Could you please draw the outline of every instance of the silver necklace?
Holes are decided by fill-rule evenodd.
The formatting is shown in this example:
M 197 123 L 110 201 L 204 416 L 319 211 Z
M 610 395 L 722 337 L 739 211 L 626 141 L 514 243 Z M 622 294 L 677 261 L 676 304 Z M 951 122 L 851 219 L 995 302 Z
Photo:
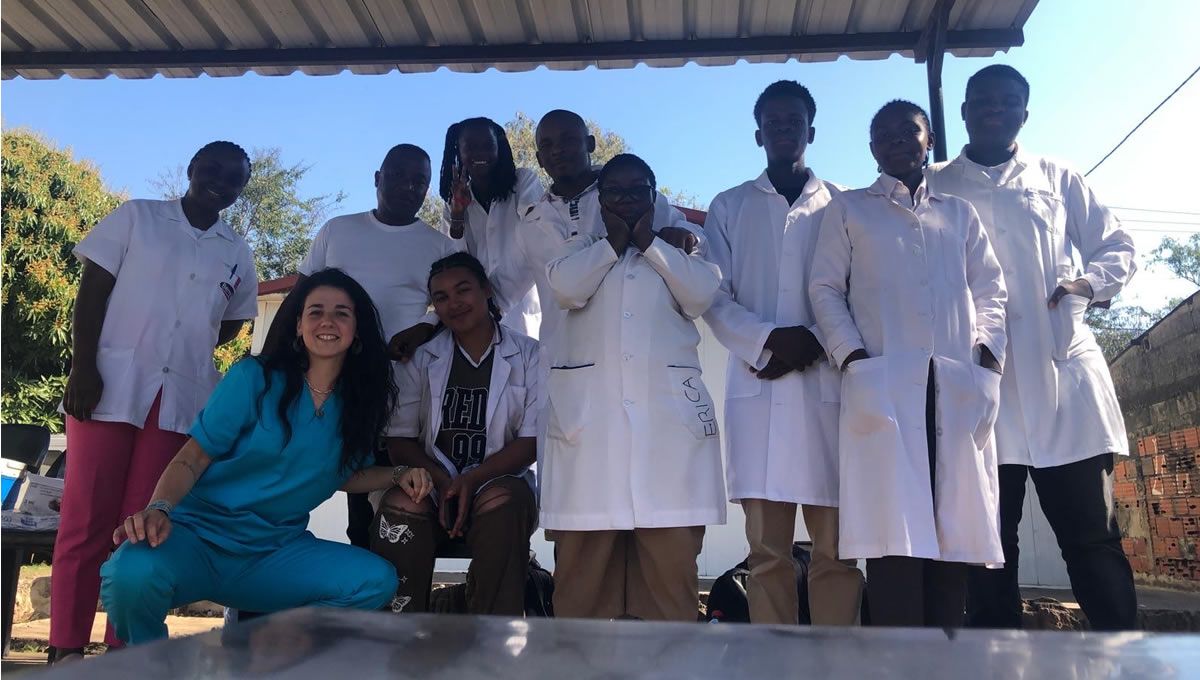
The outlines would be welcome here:
M 310 383 L 306 375 L 302 377 L 307 387 L 312 393 L 325 397 L 333 393 L 335 387 L 331 386 L 328 390 L 322 390 L 315 387 Z M 319 418 L 323 417 L 324 400 L 320 405 L 315 406 L 314 413 Z M 316 399 L 313 399 L 315 405 Z

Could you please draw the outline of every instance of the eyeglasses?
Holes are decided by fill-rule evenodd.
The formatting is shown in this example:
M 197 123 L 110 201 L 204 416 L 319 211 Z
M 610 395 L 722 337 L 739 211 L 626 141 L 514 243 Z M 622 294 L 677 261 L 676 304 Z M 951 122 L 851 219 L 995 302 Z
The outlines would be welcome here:
M 601 200 L 608 202 L 637 201 L 646 201 L 650 199 L 654 191 L 653 187 L 646 185 L 641 185 L 627 188 L 609 187 L 602 187 L 599 191 Z

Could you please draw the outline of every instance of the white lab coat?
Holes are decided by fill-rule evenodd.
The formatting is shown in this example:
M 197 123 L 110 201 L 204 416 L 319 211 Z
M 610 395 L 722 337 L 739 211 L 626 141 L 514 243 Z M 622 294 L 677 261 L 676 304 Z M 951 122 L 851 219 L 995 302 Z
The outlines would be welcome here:
M 501 324 L 536 339 L 541 322 L 541 312 L 533 268 L 521 254 L 517 238 L 520 219 L 546 192 L 535 172 L 527 168 L 516 168 L 517 183 L 514 194 L 492 204 L 487 211 L 474 199 L 467 207 L 464 235 L 457 243 L 465 243 L 466 250 L 480 260 L 494 288 L 495 300 L 503 315 Z M 446 235 L 450 234 L 448 205 L 443 214 L 441 229 Z
M 538 202 L 526 210 L 518 229 L 518 257 L 531 267 L 541 307 L 541 322 L 538 337 L 544 359 L 541 363 L 541 384 L 546 386 L 549 376 L 550 357 L 554 356 L 554 347 L 560 327 L 568 312 L 557 303 L 547 275 L 547 267 L 550 262 L 560 256 L 564 245 L 569 238 L 580 233 L 603 237 L 607 234 L 601 216 L 597 184 L 595 182 L 573 199 L 563 199 L 547 190 Z M 659 192 L 656 196 L 652 229 L 657 232 L 668 224 L 688 228 L 700 238 L 704 235 L 686 220 L 678 210 L 671 206 L 666 196 Z M 541 391 L 541 414 L 544 428 L 547 389 Z M 539 441 L 539 456 L 544 447 Z
M 694 322 L 709 306 L 721 280 L 718 269 L 698 254 L 688 255 L 656 238 L 644 254 L 632 245 L 619 258 L 594 224 L 570 237 L 546 270 L 557 304 L 568 309 L 551 357 L 545 446 L 539 461 L 542 483 L 541 526 L 558 530 L 598 530 L 694 526 L 724 523 L 726 504 L 715 406 L 702 380 L 697 348 L 700 338 Z
M 98 344 L 97 367 L 103 380 L 103 393 L 91 417 L 97 421 L 121 422 L 143 427 L 157 394 L 161 393 L 158 427 L 164 430 L 186 434 L 220 378 L 212 359 L 222 321 L 251 320 L 257 315 L 257 279 L 253 256 L 247 242 L 220 218 L 205 232 L 191 227 L 179 200 L 127 200 L 99 223 L 72 250 L 77 259 L 90 261 L 115 277 Z
M 1044 158 L 1018 151 L 999 171 L 997 179 L 964 155 L 927 171 L 930 188 L 964 198 L 975 206 L 1004 272 L 1009 294 L 1007 313 L 1010 359 L 1001 384 L 1001 408 L 995 429 L 999 463 L 1047 467 L 1063 465 L 1107 453 L 1128 454 L 1128 441 L 1123 418 L 1105 359 L 1083 317 L 1089 301 L 1079 296 L 1066 296 L 1054 310 L 1046 307 L 1049 296 L 1061 281 L 1084 277 L 1091 283 L 1095 301 L 1111 300 L 1136 272 L 1132 238 L 1121 229 L 1117 218 L 1098 201 L 1080 174 Z M 1076 261 L 1072 248 L 1082 256 Z
M 794 205 L 777 193 L 766 173 L 722 193 L 712 201 L 705 224 L 708 259 L 720 267 L 723 279 L 715 300 L 703 317 L 717 338 L 729 351 L 724 423 L 726 440 L 728 491 L 733 500 L 749 498 L 836 507 L 838 496 L 837 435 L 841 373 L 825 361 L 773 381 L 760 380 L 750 370 L 764 367 L 772 354 L 763 348 L 770 332 L 779 327 L 806 326 L 821 341 L 821 333 L 812 315 L 807 288 L 810 266 L 824 209 L 839 188 L 812 175 Z
M 853 362 L 843 376 L 839 438 L 840 462 L 840 555 L 846 558 L 905 556 L 992 565 L 1003 561 L 998 528 L 998 484 L 992 428 L 996 415 L 1000 375 L 978 365 L 972 348 L 982 343 L 1003 363 L 1005 343 L 1004 316 L 1005 290 L 1002 275 L 976 213 L 965 200 L 919 189 L 915 209 L 904 185 L 884 174 L 870 188 L 837 194 L 826 210 L 813 263 L 810 292 L 817 320 L 838 366 L 856 349 L 865 349 L 871 358 Z M 936 495 L 930 492 L 925 396 L 931 358 L 935 367 Z
M 536 436 L 539 381 L 539 349 L 537 341 L 511 329 L 498 331 L 496 342 L 491 350 L 494 354 L 486 408 L 487 442 L 484 458 L 492 456 L 516 438 Z M 399 399 L 388 429 L 388 436 L 420 439 L 427 455 L 439 462 L 453 478 L 460 474 L 447 455 L 437 447 L 436 441 L 442 425 L 442 400 L 449 378 L 454 352 L 459 351 L 449 329 L 444 329 L 415 352 L 413 358 L 398 370 Z M 517 475 L 535 487 L 534 470 L 528 468 Z

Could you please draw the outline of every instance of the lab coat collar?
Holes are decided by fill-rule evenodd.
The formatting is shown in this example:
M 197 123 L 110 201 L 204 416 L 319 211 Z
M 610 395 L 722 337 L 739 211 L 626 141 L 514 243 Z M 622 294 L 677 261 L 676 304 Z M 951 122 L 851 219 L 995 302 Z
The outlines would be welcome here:
M 235 242 L 235 237 L 231 227 L 225 221 L 219 217 L 210 228 L 201 234 L 197 234 L 185 214 L 182 207 L 182 199 L 176 199 L 167 202 L 167 210 L 166 219 L 180 223 L 181 227 L 198 238 L 208 238 L 219 237 L 231 242 Z
M 907 196 L 909 189 L 898 179 L 886 174 L 881 174 L 871 186 L 866 189 L 866 193 L 883 197 L 894 201 L 893 196 L 900 192 Z M 918 206 L 926 199 L 942 201 L 944 197 L 940 193 L 929 190 L 927 181 L 923 180 L 913 198 L 913 206 Z M 909 207 L 900 202 L 903 207 Z
M 810 166 L 807 170 L 809 174 L 809 178 L 804 187 L 800 195 L 793 205 L 803 204 L 821 192 L 824 188 L 824 183 L 813 171 Z M 765 193 L 779 195 L 769 177 L 768 173 L 765 169 L 753 182 L 754 186 Z
M 964 178 L 994 186 L 1003 185 L 1011 181 L 1022 173 L 1031 164 L 1029 156 L 1018 143 L 1015 153 L 1007 162 L 1002 165 L 1003 171 L 998 180 L 994 180 L 987 172 L 988 168 L 971 160 L 967 155 L 967 145 L 963 147 L 958 157 L 951 162 L 962 174 Z

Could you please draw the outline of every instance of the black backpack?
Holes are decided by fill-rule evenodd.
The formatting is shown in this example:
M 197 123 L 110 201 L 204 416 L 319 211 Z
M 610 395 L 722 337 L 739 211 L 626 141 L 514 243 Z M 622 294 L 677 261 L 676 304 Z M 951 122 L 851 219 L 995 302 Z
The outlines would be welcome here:
M 743 561 L 714 580 L 706 607 L 706 617 L 709 622 L 718 622 L 749 623 L 750 619 L 746 589 L 746 583 L 749 573 L 747 561 Z M 798 611 L 800 624 L 811 624 L 811 616 L 808 600 L 807 576 L 811 556 L 803 544 L 797 542 L 792 545 L 793 560 L 796 570 L 796 583 L 799 604 Z
M 553 617 L 554 613 L 552 600 L 554 591 L 554 581 L 550 572 L 540 565 L 535 556 L 531 554 L 526 580 L 524 605 L 526 617 Z

